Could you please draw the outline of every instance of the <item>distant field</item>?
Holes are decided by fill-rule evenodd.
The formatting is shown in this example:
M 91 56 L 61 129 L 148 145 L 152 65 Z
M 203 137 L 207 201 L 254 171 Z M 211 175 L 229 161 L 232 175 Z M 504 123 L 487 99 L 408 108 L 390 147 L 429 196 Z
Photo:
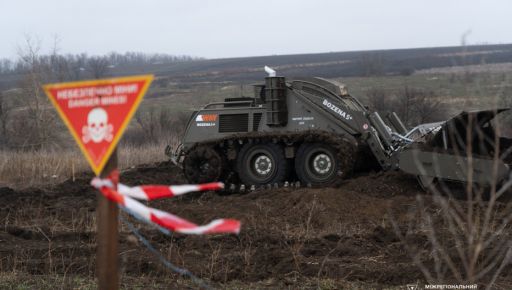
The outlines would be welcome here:
M 431 91 L 446 103 L 452 105 L 454 110 L 458 110 L 493 106 L 501 100 L 507 97 L 512 98 L 512 66 L 507 66 L 507 70 L 501 69 L 494 71 L 495 66 L 489 66 L 487 70 L 478 69 L 478 70 L 458 68 L 453 72 L 447 68 L 443 70 L 422 71 L 408 76 L 393 75 L 387 76 L 355 77 L 348 77 L 334 78 L 346 85 L 351 94 L 365 101 L 369 91 L 377 89 L 384 91 L 388 95 L 393 95 L 398 93 L 406 87 Z M 236 82 L 222 83 L 194 83 L 177 85 L 170 83 L 164 87 L 152 87 L 143 103 L 142 109 L 152 106 L 163 106 L 175 112 L 182 111 L 193 111 L 210 102 L 220 101 L 227 97 L 252 96 L 252 85 Z M 263 75 L 259 82 L 263 82 Z
M 512 70 L 495 73 L 493 72 L 463 73 L 445 74 L 447 73 L 417 74 L 409 76 L 398 76 L 341 78 L 340 81 L 346 84 L 353 95 L 360 96 L 364 99 L 370 89 L 381 89 L 391 94 L 397 93 L 407 87 L 415 88 L 434 92 L 440 98 L 446 103 L 453 105 L 455 109 L 466 109 L 487 107 L 491 107 L 507 96 L 512 97 Z
M 217 82 L 221 81 L 248 82 L 259 79 L 264 76 L 263 66 L 268 65 L 276 68 L 282 75 L 291 76 L 318 76 L 330 78 L 341 77 L 381 75 L 406 75 L 418 70 L 456 66 L 502 63 L 512 62 L 512 43 L 502 45 L 487 45 L 406 49 L 320 53 L 314 54 L 282 55 L 221 59 L 202 60 L 165 65 L 148 66 L 142 69 L 137 67 L 123 68 L 113 72 L 115 74 L 129 74 L 141 72 L 151 72 L 162 78 L 167 78 L 172 81 L 181 83 L 198 82 Z
M 153 73 L 157 77 L 146 97 L 144 106 L 163 106 L 175 111 L 190 111 L 196 109 L 210 101 L 218 101 L 228 97 L 252 94 L 251 83 L 262 82 L 266 75 L 262 68 L 266 65 L 275 68 L 279 74 L 289 78 L 314 76 L 337 79 L 347 84 L 354 95 L 364 98 L 368 90 L 377 87 L 392 92 L 407 86 L 422 88 L 435 91 L 437 95 L 450 98 L 465 98 L 476 99 L 503 94 L 510 94 L 510 78 L 512 71 L 512 44 L 484 45 L 363 51 L 336 52 L 309 54 L 264 56 L 220 59 L 205 59 L 167 64 L 135 65 L 126 65 L 110 69 L 108 74 L 112 76 Z M 23 75 L 15 74 L 0 74 L 0 90 L 8 91 L 19 86 Z
M 311 76 L 319 76 L 328 78 L 362 76 L 385 75 L 408 75 L 415 71 L 420 71 L 435 68 L 445 68 L 455 66 L 508 63 L 512 63 L 512 44 L 501 44 L 499 45 L 482 45 L 384 50 L 336 52 L 288 55 L 279 55 L 217 59 L 205 59 L 167 64 L 125 65 L 109 69 L 108 74 L 113 76 L 151 73 L 172 83 L 195 83 L 240 82 L 246 83 L 261 79 L 264 75 L 263 66 L 267 65 L 275 68 L 283 75 L 296 77 Z M 6 90 L 17 86 L 23 76 L 16 74 L 2 74 L 0 78 L 0 90 Z

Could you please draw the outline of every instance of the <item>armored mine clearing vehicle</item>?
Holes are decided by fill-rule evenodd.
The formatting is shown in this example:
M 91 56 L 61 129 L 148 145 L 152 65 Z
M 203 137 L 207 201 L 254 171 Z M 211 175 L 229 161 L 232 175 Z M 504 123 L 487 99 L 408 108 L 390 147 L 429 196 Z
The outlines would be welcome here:
M 506 109 L 464 112 L 447 121 L 421 125 L 408 129 L 395 113 L 388 114 L 385 121 L 378 112 L 371 111 L 356 98 L 350 95 L 344 85 L 330 80 L 319 78 L 288 80 L 275 74 L 274 70 L 264 67 L 268 74 L 264 84 L 254 85 L 254 97 L 228 98 L 223 102 L 211 103 L 191 115 L 181 145 L 177 148 L 166 147 L 166 153 L 177 164 L 181 165 L 185 176 L 191 184 L 219 180 L 245 188 L 281 184 L 299 181 L 302 185 L 315 186 L 331 186 L 348 177 L 355 171 L 376 170 L 400 170 L 418 177 L 420 184 L 426 188 L 441 180 L 472 182 L 484 186 L 503 181 L 509 176 L 511 165 L 510 155 L 511 140 L 506 138 L 496 138 L 491 120 Z M 501 160 L 493 160 L 496 150 L 503 152 Z

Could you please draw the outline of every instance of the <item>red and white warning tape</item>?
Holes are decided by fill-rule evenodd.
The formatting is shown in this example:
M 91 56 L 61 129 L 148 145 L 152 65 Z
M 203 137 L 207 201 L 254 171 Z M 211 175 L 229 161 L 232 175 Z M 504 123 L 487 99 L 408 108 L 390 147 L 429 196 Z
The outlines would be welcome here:
M 172 231 L 187 234 L 197 234 L 234 233 L 238 234 L 240 230 L 240 221 L 231 219 L 216 219 L 205 225 L 200 226 L 172 214 L 146 206 L 132 198 L 137 198 L 145 200 L 150 200 L 163 197 L 170 197 L 183 194 L 188 192 L 204 190 L 214 190 L 223 188 L 223 183 L 213 183 L 198 185 L 166 186 L 143 186 L 131 187 L 120 184 L 117 185 L 118 189 L 114 189 L 118 174 L 117 172 L 106 179 L 95 178 L 91 181 L 91 185 L 100 190 L 105 197 L 138 216 L 148 222 L 156 224 Z
M 120 183 L 117 184 L 117 190 L 120 194 L 141 200 L 152 200 L 162 198 L 172 197 L 182 195 L 186 193 L 201 191 L 219 190 L 224 188 L 224 184 L 220 182 L 209 183 L 196 185 L 176 185 L 172 186 L 156 185 L 150 185 L 130 187 Z M 114 182 L 110 179 L 102 179 L 95 177 L 90 184 L 97 188 L 105 187 L 114 188 Z

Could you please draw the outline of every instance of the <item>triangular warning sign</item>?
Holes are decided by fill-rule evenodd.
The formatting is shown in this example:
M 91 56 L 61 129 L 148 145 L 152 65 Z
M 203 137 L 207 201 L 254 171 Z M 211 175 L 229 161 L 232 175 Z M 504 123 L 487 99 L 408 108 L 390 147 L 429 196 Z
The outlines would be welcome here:
M 136 76 L 86 81 L 51 84 L 45 85 L 44 90 L 56 109 L 82 151 L 96 175 L 101 172 L 119 141 L 125 129 L 140 103 L 152 80 L 153 75 Z

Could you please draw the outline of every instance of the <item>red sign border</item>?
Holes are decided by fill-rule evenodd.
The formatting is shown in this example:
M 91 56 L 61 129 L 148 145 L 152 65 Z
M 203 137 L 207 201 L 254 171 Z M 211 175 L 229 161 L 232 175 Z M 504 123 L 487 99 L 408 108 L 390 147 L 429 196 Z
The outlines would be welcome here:
M 126 128 L 140 104 L 154 77 L 154 76 L 150 74 L 148 75 L 138 75 L 134 76 L 113 78 L 94 80 L 89 80 L 72 82 L 48 84 L 43 85 L 43 89 L 49 99 L 68 129 L 78 145 L 83 155 L 84 155 L 95 174 L 99 175 L 105 166 L 121 138 Z M 122 82 L 128 82 L 131 81 L 144 81 L 144 85 L 137 96 L 135 102 L 125 118 L 120 128 L 109 146 L 105 155 L 99 165 L 97 167 L 90 157 L 81 139 L 75 131 L 68 118 L 61 109 L 54 96 L 50 92 L 51 89 L 61 89 L 79 86 L 93 86 L 110 85 Z

